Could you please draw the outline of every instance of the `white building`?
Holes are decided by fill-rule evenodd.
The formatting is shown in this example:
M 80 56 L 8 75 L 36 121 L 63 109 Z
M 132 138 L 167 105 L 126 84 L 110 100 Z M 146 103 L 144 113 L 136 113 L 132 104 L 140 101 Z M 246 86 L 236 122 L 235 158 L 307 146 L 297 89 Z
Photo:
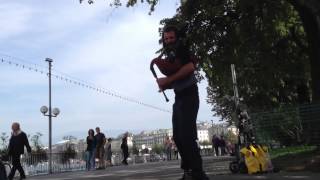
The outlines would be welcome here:
M 170 138 L 172 137 L 172 129 L 158 129 L 160 130 L 148 131 L 150 132 L 144 131 L 143 131 L 139 134 L 137 134 L 133 136 L 133 140 L 137 148 L 141 150 L 141 149 L 146 148 L 151 148 L 156 144 L 164 144 L 165 140 L 167 136 Z
M 211 140 L 209 136 L 209 132 L 208 129 L 206 129 L 198 128 L 197 130 L 198 140 L 200 143 L 203 142 L 210 142 L 210 140 Z

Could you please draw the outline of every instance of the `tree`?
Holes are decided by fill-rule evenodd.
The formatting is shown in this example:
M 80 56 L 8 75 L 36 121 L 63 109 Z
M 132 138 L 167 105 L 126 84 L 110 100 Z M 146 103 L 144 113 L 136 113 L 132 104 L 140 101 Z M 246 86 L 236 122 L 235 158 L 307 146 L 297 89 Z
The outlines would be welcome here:
M 248 1 L 234 0 L 185 0 L 177 10 L 177 14 L 172 18 L 161 21 L 162 25 L 174 22 L 185 22 L 187 27 L 186 37 L 191 44 L 192 49 L 201 61 L 200 66 L 208 80 L 208 103 L 212 104 L 212 110 L 224 120 L 231 122 L 234 116 L 234 109 L 233 102 L 228 100 L 227 96 L 232 96 L 233 92 L 230 68 L 230 64 L 235 64 L 237 73 L 239 94 L 244 98 L 244 102 L 250 111 L 264 111 L 279 107 L 283 104 L 296 105 L 306 103 L 320 103 L 320 97 L 320 55 L 320 1 L 316 0 L 252 0 Z M 315 139 L 319 137 L 320 125 L 315 125 L 311 130 Z M 127 0 L 127 7 L 133 6 L 138 3 L 145 1 Z M 150 3 L 150 12 L 153 11 L 159 0 L 145 2 Z M 120 1 L 115 0 L 113 5 L 121 5 Z M 316 116 L 320 118 L 320 113 Z
M 8 153 L 8 149 L 9 137 L 5 132 L 2 132 L 0 137 L 1 143 L 0 156 L 6 155 Z
M 201 145 L 204 146 L 212 145 L 212 143 L 208 141 L 202 141 L 198 143 Z
M 132 152 L 132 154 L 137 155 L 139 154 L 139 150 L 137 146 L 135 141 L 133 141 Z
M 76 137 L 71 135 L 66 135 L 68 136 L 63 136 L 62 139 L 65 140 L 74 141 L 78 139 Z
M 36 134 L 32 136 L 30 140 L 34 149 L 34 153 L 35 151 L 36 153 L 41 151 L 42 149 L 43 151 L 43 146 L 40 139 L 43 135 L 42 133 L 38 132 Z
M 225 135 L 226 141 L 228 141 L 232 144 L 233 144 L 237 143 L 238 139 L 237 135 L 233 132 L 230 130 L 229 129 Z
M 274 141 L 279 142 L 283 145 L 287 146 L 292 145 L 298 145 L 305 141 L 302 137 L 303 130 L 301 120 L 299 114 L 298 108 L 295 106 L 291 106 L 285 105 L 266 113 L 260 113 L 252 114 L 251 117 L 255 120 L 254 124 L 256 132 L 256 136 L 257 142 L 262 143 L 268 144 Z
M 76 156 L 76 152 L 72 146 L 70 146 L 72 145 L 68 143 L 66 144 L 66 148 L 65 150 L 60 152 L 61 156 L 59 157 L 61 157 L 61 161 L 64 165 L 66 163 L 68 164 L 70 163 L 70 159 L 74 159 Z
M 310 56 L 311 75 L 312 79 L 312 85 L 313 93 L 312 95 L 315 103 L 320 103 L 320 73 L 318 69 L 320 66 L 320 20 L 319 22 L 320 16 L 320 12 L 319 14 L 320 6 L 320 2 L 317 0 L 288 0 L 288 2 L 292 4 L 299 14 L 303 23 L 303 26 L 305 31 L 307 35 L 307 39 L 310 50 L 309 54 Z
M 33 155 L 31 156 L 27 156 L 28 160 L 26 162 L 30 164 L 36 164 L 40 162 L 48 160 L 48 157 L 45 149 L 44 148 L 43 144 L 41 142 L 41 138 L 43 135 L 42 133 L 38 132 L 36 132 L 36 134 L 30 137 L 30 135 L 28 135 L 28 138 L 30 138 L 31 146 L 32 146 L 32 151 Z
M 164 152 L 165 150 L 164 145 L 162 144 L 154 144 L 152 147 L 152 151 L 157 154 L 160 154 Z
M 227 36 L 236 38 L 235 41 L 238 41 L 239 45 L 246 45 L 246 41 L 251 41 L 254 37 L 257 40 L 269 40 L 273 39 L 275 47 L 285 45 L 285 42 L 280 42 L 284 39 L 265 36 L 257 31 L 251 36 L 244 36 L 243 32 L 239 34 L 242 30 L 250 30 L 246 32 L 251 34 L 250 27 L 259 28 L 255 30 L 265 30 L 263 29 L 273 30 L 267 27 L 275 27 L 283 33 L 290 31 L 292 40 L 297 46 L 301 46 L 307 52 L 310 65 L 312 96 L 313 102 L 320 103 L 320 73 L 317 69 L 320 64 L 320 12 L 320 2 L 317 0 L 257 0 L 248 1 L 232 0 L 204 0 L 200 1 L 192 0 L 181 0 L 176 17 L 180 18 L 194 24 L 189 26 L 197 31 L 197 27 L 203 27 L 209 25 L 211 28 L 206 28 L 204 32 L 201 29 L 198 34 L 203 33 L 204 36 L 211 36 L 210 40 L 215 40 L 220 39 L 227 40 L 224 44 L 223 50 L 210 44 L 218 45 L 213 41 L 209 41 L 210 43 L 202 43 L 206 39 L 200 38 L 199 43 L 204 44 L 198 47 L 207 46 L 203 50 L 205 54 L 212 53 L 216 53 L 215 48 L 219 51 L 228 50 L 234 51 L 228 56 L 222 56 L 225 58 L 233 58 L 238 59 L 242 57 L 238 54 L 242 49 L 236 47 L 234 43 L 229 44 L 231 41 L 225 38 Z M 140 4 L 145 2 L 150 5 L 150 10 L 149 14 L 155 10 L 155 7 L 161 0 L 147 1 L 140 0 Z M 126 7 L 132 7 L 139 3 L 137 0 L 126 0 Z M 115 0 L 109 5 L 122 6 L 121 0 Z M 234 27 L 236 31 L 234 35 L 242 35 L 237 37 L 230 34 L 230 27 Z M 301 37 L 301 31 L 298 35 L 299 26 L 301 26 L 305 37 Z M 242 21 L 242 26 L 233 26 Z M 303 22 L 298 26 L 294 26 L 297 22 Z M 90 5 L 95 1 L 87 0 Z M 292 6 L 296 10 L 292 12 Z M 270 35 L 276 31 L 271 31 Z M 267 52 L 272 52 L 272 48 Z M 247 49 L 243 52 L 249 52 Z M 208 77 L 209 72 L 206 72 Z M 214 32 L 218 29 L 217 33 Z M 209 66 L 211 69 L 213 66 Z M 261 54 L 265 55 L 266 53 Z
M 4 132 L 2 132 L 0 137 L 1 143 L 2 150 L 3 149 L 7 149 L 8 147 L 9 140 L 9 136 Z

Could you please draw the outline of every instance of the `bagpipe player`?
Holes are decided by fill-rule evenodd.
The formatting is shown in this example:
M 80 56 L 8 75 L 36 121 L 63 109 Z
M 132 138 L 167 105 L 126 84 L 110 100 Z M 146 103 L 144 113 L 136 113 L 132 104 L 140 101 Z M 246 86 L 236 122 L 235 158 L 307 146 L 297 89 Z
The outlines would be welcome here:
M 197 127 L 196 123 L 199 106 L 199 96 L 197 82 L 195 74 L 196 67 L 198 62 L 194 55 L 192 55 L 189 47 L 186 42 L 184 34 L 175 26 L 168 25 L 163 28 L 162 36 L 163 52 L 159 57 L 152 60 L 150 67 L 153 72 L 160 90 L 162 92 L 168 89 L 173 89 L 175 96 L 175 101 L 173 105 L 172 123 L 173 125 L 173 138 L 181 157 L 181 167 L 184 171 L 182 179 L 205 180 L 209 179 L 205 173 L 202 166 L 202 159 L 200 155 L 200 150 L 196 140 L 197 140 Z M 157 78 L 152 67 L 156 64 L 161 73 L 165 75 L 164 77 Z M 165 58 L 161 58 L 164 54 Z

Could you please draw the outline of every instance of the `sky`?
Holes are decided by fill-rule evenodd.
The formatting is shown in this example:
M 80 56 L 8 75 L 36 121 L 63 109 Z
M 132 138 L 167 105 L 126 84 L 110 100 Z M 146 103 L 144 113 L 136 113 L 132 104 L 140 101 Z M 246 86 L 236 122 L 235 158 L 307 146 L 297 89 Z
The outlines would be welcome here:
M 171 90 L 166 92 L 171 102 L 165 102 L 163 95 L 159 93 L 156 83 L 149 69 L 150 61 L 157 56 L 156 51 L 162 47 L 158 44 L 159 36 L 158 30 L 160 20 L 174 15 L 179 1 L 161 1 L 152 15 L 148 15 L 149 9 L 146 4 L 141 4 L 132 8 L 121 7 L 117 8 L 110 7 L 108 0 L 99 0 L 91 5 L 85 3 L 79 4 L 79 0 L 57 0 L 53 1 L 33 0 L 0 0 L 0 19 L 1 24 L 0 37 L 0 58 L 4 60 L 0 65 L 0 132 L 10 133 L 11 122 L 19 122 L 23 131 L 31 135 L 41 131 L 43 135 L 42 140 L 45 145 L 48 138 L 48 118 L 40 114 L 40 107 L 48 104 L 48 78 L 45 73 L 39 73 L 47 70 L 48 65 L 45 59 L 49 58 L 53 59 L 53 73 L 60 77 L 75 80 L 86 85 L 102 88 L 106 91 L 115 93 L 161 109 L 171 111 L 174 100 L 174 94 Z M 125 131 L 136 132 L 164 128 L 171 128 L 171 114 L 166 112 L 131 102 L 72 83 L 53 77 L 52 82 L 52 106 L 60 109 L 61 113 L 52 120 L 53 142 L 57 142 L 63 135 L 86 136 L 87 130 L 99 126 L 107 136 L 115 136 Z M 213 116 L 210 105 L 206 103 L 207 94 L 206 89 L 207 84 L 205 80 L 199 83 L 200 105 L 198 116 L 198 121 L 218 122 L 219 118 Z M 22 67 L 31 67 L 31 70 Z

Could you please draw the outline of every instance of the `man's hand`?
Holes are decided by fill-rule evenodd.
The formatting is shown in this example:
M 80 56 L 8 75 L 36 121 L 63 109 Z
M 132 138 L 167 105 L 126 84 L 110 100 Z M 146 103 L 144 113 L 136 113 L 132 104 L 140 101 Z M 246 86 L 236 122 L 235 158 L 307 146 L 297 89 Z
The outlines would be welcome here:
M 166 77 L 161 77 L 163 78 L 158 78 L 157 81 L 158 85 L 160 89 L 160 91 L 163 91 L 169 88 L 171 84 L 171 82 L 170 78 Z
M 32 151 L 32 149 L 31 148 L 27 148 L 27 152 L 30 154 Z

